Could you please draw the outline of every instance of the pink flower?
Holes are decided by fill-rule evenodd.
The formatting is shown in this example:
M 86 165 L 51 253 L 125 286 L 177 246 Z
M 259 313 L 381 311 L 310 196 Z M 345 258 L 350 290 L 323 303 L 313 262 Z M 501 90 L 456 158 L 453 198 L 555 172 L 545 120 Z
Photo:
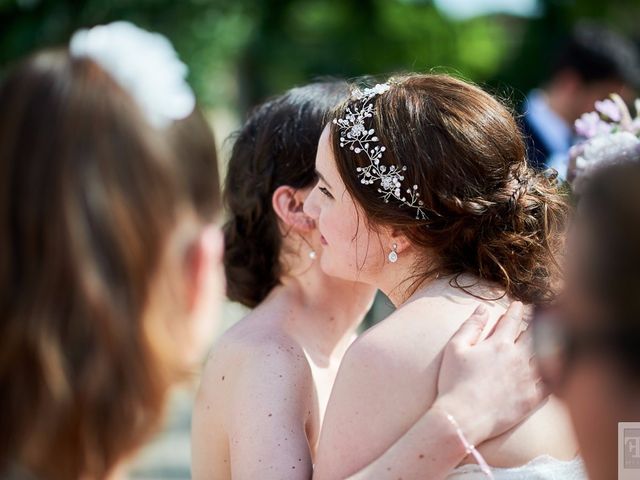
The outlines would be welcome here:
M 604 100 L 595 102 L 595 107 L 596 111 L 603 115 L 613 122 L 618 122 L 622 119 L 622 115 L 618 106 L 617 103 L 610 99 L 606 99 Z
M 600 117 L 598 113 L 594 112 L 584 113 L 579 119 L 575 120 L 575 129 L 578 134 L 579 135 L 588 139 L 601 134 L 611 133 L 612 127 L 609 123 L 603 121 Z

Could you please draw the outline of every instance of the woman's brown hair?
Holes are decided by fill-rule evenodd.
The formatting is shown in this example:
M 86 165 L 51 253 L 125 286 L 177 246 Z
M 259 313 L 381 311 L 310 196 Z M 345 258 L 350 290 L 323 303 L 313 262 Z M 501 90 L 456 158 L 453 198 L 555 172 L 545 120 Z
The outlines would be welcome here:
M 342 101 L 348 97 L 349 87 L 345 81 L 328 81 L 315 83 L 293 89 L 258 106 L 251 114 L 236 136 L 226 176 L 224 198 L 229 217 L 224 226 L 225 242 L 224 260 L 228 297 L 249 307 L 256 307 L 278 283 L 283 272 L 280 257 L 283 241 L 283 235 L 276 215 L 272 207 L 272 195 L 278 187 L 285 185 L 300 189 L 312 186 L 316 180 L 315 167 L 315 158 L 318 142 L 329 113 Z
M 149 127 L 131 98 L 92 60 L 71 57 L 66 51 L 36 53 L 13 70 L 0 86 L 0 313 L 0 391 L 0 472 L 25 471 L 38 478 L 67 479 L 85 476 L 104 478 L 119 461 L 138 447 L 155 429 L 161 417 L 169 385 L 175 380 L 173 370 L 152 338 L 156 320 L 145 318 L 153 283 L 170 236 L 176 224 L 181 197 L 180 174 L 161 136 Z
M 452 275 L 457 286 L 460 274 L 467 273 L 501 286 L 507 295 L 527 303 L 546 301 L 552 297 L 555 268 L 554 254 L 560 246 L 567 207 L 552 176 L 537 173 L 528 166 L 523 139 L 512 114 L 497 100 L 479 88 L 446 75 L 409 75 L 390 79 L 390 90 L 372 99 L 376 112 L 365 127 L 374 129 L 382 145 L 386 147 L 382 161 L 386 165 L 405 167 L 403 189 L 417 185 L 427 219 L 416 219 L 416 210 L 392 199 L 386 204 L 378 192 L 379 185 L 362 185 L 355 169 L 369 165 L 368 156 L 340 146 L 340 127 L 333 123 L 331 129 L 332 147 L 342 180 L 372 226 L 383 225 L 400 229 L 416 247 L 422 250 L 428 260 L 416 266 L 415 282 L 437 275 Z M 349 100 L 337 109 L 336 118 L 344 118 L 354 100 Z
M 212 130 L 202 111 L 197 108 L 188 117 L 174 122 L 168 129 L 167 138 L 175 154 L 187 194 L 189 195 L 190 201 L 201 221 L 210 222 L 220 213 L 221 207 L 219 171 L 217 160 L 216 146 Z

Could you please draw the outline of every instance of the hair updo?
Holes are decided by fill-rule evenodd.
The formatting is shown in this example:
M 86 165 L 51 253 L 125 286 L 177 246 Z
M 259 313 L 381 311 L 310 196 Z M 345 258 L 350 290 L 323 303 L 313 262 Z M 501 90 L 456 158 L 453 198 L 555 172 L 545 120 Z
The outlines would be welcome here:
M 346 82 L 340 81 L 316 83 L 293 89 L 257 107 L 250 115 L 242 129 L 238 132 L 229 163 L 225 184 L 224 201 L 230 217 L 224 226 L 225 244 L 224 262 L 227 281 L 227 296 L 251 308 L 259 304 L 277 284 L 283 273 L 280 258 L 283 238 L 276 215 L 272 208 L 272 195 L 278 187 L 285 185 L 300 189 L 311 187 L 316 180 L 315 161 L 317 145 L 329 113 L 342 101 L 348 97 L 349 88 Z
M 437 274 L 454 276 L 456 286 L 459 275 L 467 273 L 500 285 L 509 296 L 527 303 L 544 302 L 552 297 L 556 266 L 554 255 L 560 248 L 568 206 L 559 193 L 555 178 L 535 172 L 528 166 L 523 138 L 512 114 L 497 100 L 479 88 L 446 75 L 409 75 L 391 79 L 389 91 L 372 98 L 376 113 L 365 121 L 367 128 L 373 128 L 385 150 L 381 163 L 405 168 L 402 190 L 417 184 L 427 219 L 416 220 L 416 210 L 392 198 L 386 204 L 377 191 L 379 185 L 362 185 L 355 169 L 369 165 L 368 155 L 340 147 L 340 126 L 331 125 L 331 141 L 339 173 L 348 191 L 363 211 L 372 227 L 383 225 L 399 228 L 416 247 L 430 254 L 429 261 L 416 266 L 416 279 L 420 280 Z M 337 108 L 336 118 L 344 118 L 355 100 L 350 99 Z

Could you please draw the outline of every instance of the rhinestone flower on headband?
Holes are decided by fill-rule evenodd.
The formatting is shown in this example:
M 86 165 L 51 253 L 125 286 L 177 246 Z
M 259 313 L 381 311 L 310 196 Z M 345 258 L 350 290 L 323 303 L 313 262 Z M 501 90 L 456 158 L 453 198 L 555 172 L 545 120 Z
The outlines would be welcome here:
M 417 184 L 403 190 L 402 183 L 405 179 L 403 172 L 407 169 L 406 165 L 400 168 L 395 165 L 385 165 L 380 162 L 386 148 L 380 142 L 373 128 L 366 128 L 365 120 L 372 117 L 375 112 L 375 108 L 371 101 L 376 95 L 381 95 L 390 89 L 389 84 L 378 84 L 374 87 L 358 91 L 354 95 L 355 100 L 361 102 L 347 107 L 345 117 L 332 120 L 340 128 L 340 147 L 347 147 L 357 154 L 364 153 L 369 161 L 369 165 L 364 167 L 357 167 L 357 175 L 363 185 L 371 185 L 375 183 L 379 183 L 378 191 L 386 204 L 391 197 L 403 204 L 416 210 L 416 219 L 426 219 L 426 215 L 422 207 L 424 204 L 420 197 Z

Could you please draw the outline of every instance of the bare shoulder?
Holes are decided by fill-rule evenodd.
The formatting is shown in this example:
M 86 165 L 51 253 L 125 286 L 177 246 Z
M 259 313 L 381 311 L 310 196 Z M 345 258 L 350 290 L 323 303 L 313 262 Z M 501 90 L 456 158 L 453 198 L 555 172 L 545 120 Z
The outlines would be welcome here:
M 451 289 L 444 288 L 440 291 L 419 297 L 405 304 L 384 320 L 361 335 L 348 350 L 342 362 L 326 415 L 321 438 L 317 466 L 318 478 L 342 478 L 359 470 L 379 456 L 408 430 L 432 404 L 437 394 L 437 382 L 444 348 L 451 337 L 477 306 L 478 300 L 470 295 Z M 494 317 L 498 316 L 499 308 L 495 307 Z
M 351 346 L 344 357 L 329 408 L 355 411 L 362 410 L 361 400 L 368 397 L 367 404 L 370 416 L 380 415 L 400 431 L 410 425 L 417 416 L 421 415 L 435 399 L 437 392 L 437 384 L 444 348 L 455 332 L 477 306 L 478 300 L 465 294 L 456 299 L 445 295 L 420 297 L 404 305 L 393 313 L 389 317 L 362 334 Z M 496 320 L 503 310 L 500 306 L 488 303 L 492 315 Z M 390 433 L 394 428 L 387 424 L 383 427 Z
M 237 404 L 239 397 L 258 393 L 263 389 L 275 390 L 284 393 L 290 390 L 308 394 L 313 385 L 311 370 L 303 350 L 286 332 L 272 324 L 259 322 L 261 319 L 249 314 L 221 336 L 212 349 L 203 373 L 199 395 Z M 226 410 L 230 405 L 218 405 Z
M 310 463 L 304 427 L 313 412 L 314 386 L 310 367 L 302 348 L 283 331 L 263 325 L 254 318 L 246 317 L 220 337 L 212 349 L 203 373 L 194 408 L 192 426 L 192 467 L 195 478 L 229 478 L 235 474 L 239 478 L 272 478 L 255 472 L 266 467 L 270 458 L 275 465 L 288 464 L 293 456 L 305 464 Z M 267 447 L 274 446 L 289 441 L 290 450 L 281 450 L 280 457 L 286 452 L 289 456 L 281 459 L 271 451 L 266 451 Z M 256 461 L 236 462 L 241 458 L 250 458 Z
M 357 338 L 347 351 L 340 367 L 323 424 L 315 476 L 319 478 L 344 478 L 360 470 L 377 458 L 411 427 L 435 399 L 442 346 L 447 341 L 434 331 L 441 327 L 433 322 L 435 316 L 430 313 L 431 302 L 426 301 L 404 306 Z
M 310 478 L 312 463 L 308 431 L 317 432 L 317 410 L 312 372 L 304 351 L 285 328 L 288 317 L 281 314 L 293 314 L 289 308 L 272 307 L 258 308 L 237 323 L 222 335 L 213 347 L 204 370 L 194 410 L 192 425 L 192 471 L 195 478 Z
M 443 347 L 458 327 L 453 321 L 449 327 L 447 320 L 443 316 L 445 303 L 437 299 L 419 299 L 398 309 L 387 318 L 366 331 L 355 340 L 346 353 L 341 366 L 338 378 L 351 389 L 359 388 L 368 392 L 377 391 L 381 401 L 388 395 L 391 402 L 395 402 L 397 393 L 402 403 L 415 403 L 421 405 L 434 396 L 440 363 L 440 357 Z
M 451 337 L 463 322 L 476 308 L 479 301 L 468 297 L 454 298 L 440 296 L 418 298 L 400 307 L 384 320 L 361 335 L 350 349 L 349 354 L 366 357 L 375 356 L 392 357 L 400 361 L 413 363 L 434 355 L 441 351 Z

